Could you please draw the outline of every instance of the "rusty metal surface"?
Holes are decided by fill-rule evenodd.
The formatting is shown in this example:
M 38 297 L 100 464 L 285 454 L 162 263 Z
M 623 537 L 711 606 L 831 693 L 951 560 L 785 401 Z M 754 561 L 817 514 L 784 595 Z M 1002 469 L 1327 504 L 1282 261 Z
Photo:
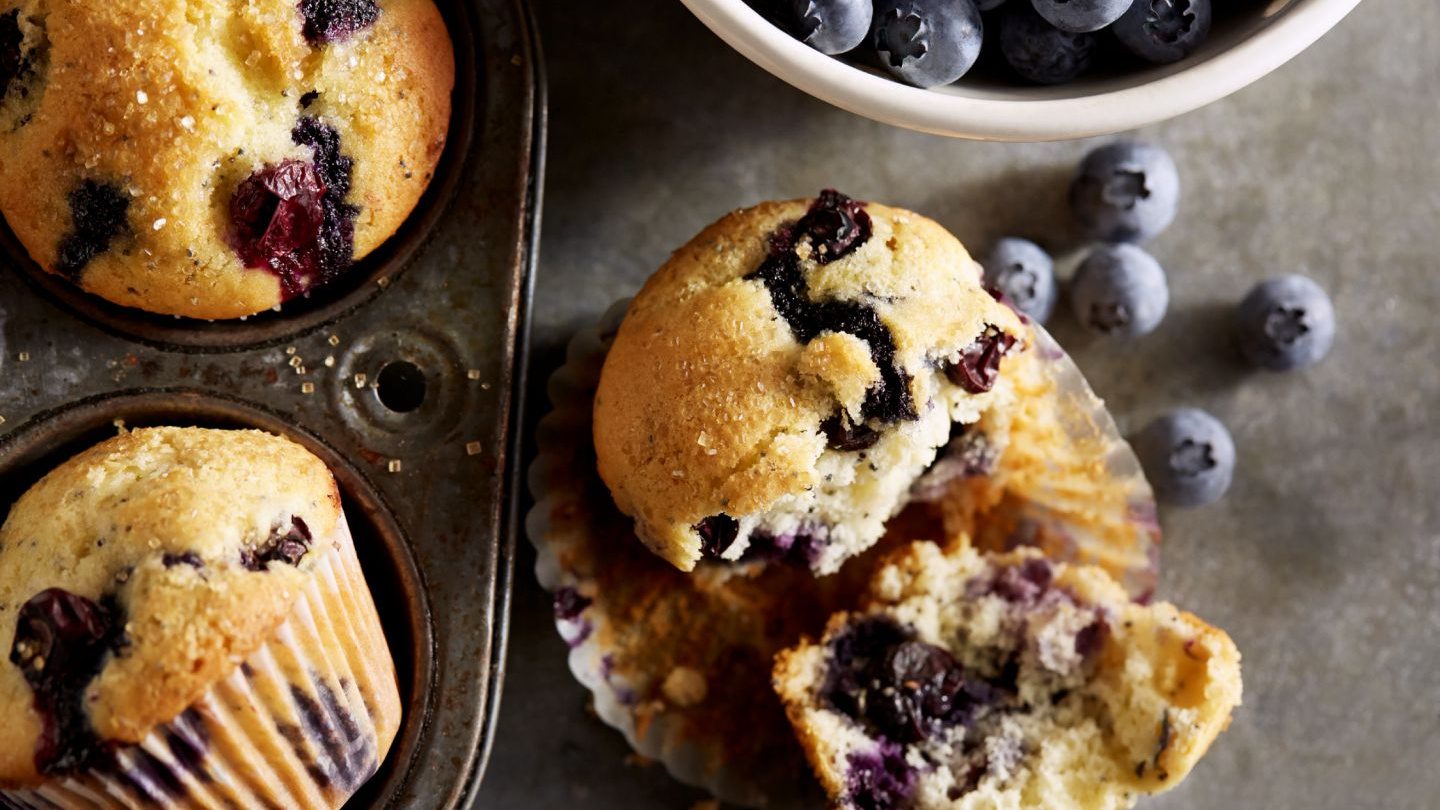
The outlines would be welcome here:
M 543 161 L 544 103 L 540 55 L 525 0 L 439 0 L 457 50 L 457 85 L 449 145 L 430 190 L 400 232 L 333 287 L 281 310 L 233 323 L 201 323 L 122 310 L 69 288 L 35 268 L 6 228 L 0 236 L 0 458 L 0 505 L 5 505 L 57 462 L 115 430 L 114 423 L 250 426 L 288 434 L 320 454 L 335 471 L 398 666 L 407 711 L 403 730 L 384 767 L 351 806 L 453 807 L 470 803 L 477 788 L 492 737 L 503 667 L 514 540 L 514 428 L 523 395 L 527 323 Z

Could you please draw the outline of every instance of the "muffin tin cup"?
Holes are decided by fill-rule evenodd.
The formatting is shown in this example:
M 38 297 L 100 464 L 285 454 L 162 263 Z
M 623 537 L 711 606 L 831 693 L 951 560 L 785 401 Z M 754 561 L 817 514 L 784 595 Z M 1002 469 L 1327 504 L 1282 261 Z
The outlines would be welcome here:
M 574 335 L 564 364 L 549 380 L 552 409 L 538 424 L 538 454 L 527 475 L 535 504 L 526 517 L 526 532 L 537 552 L 536 577 L 556 598 L 556 629 L 570 648 L 567 662 L 574 676 L 592 695 L 597 716 L 622 733 L 639 754 L 660 761 L 677 780 L 708 790 L 726 802 L 748 807 L 797 808 L 824 804 L 806 765 L 781 710 L 769 693 L 769 656 L 805 635 L 818 636 L 830 612 L 856 604 L 879 557 L 895 545 L 920 537 L 978 528 L 946 513 L 971 514 L 966 498 L 1005 499 L 1006 525 L 1028 527 L 1021 539 L 1061 538 L 1040 545 L 1056 558 L 1104 564 L 1140 601 L 1150 596 L 1157 574 L 1159 532 L 1151 492 L 1131 451 L 1069 357 L 1037 326 L 1032 337 L 1030 428 L 1016 430 L 1011 442 L 1043 437 L 1052 446 L 1018 454 L 1023 464 L 1009 472 L 1002 462 L 977 496 L 973 480 L 947 490 L 945 509 L 917 503 L 896 517 L 878 547 L 845 565 L 837 575 L 817 580 L 803 572 L 737 570 L 702 564 L 693 575 L 680 573 L 642 548 L 628 520 L 618 513 L 595 469 L 591 408 L 606 354 L 629 300 L 617 302 L 594 325 Z M 719 665 L 697 674 L 706 685 L 697 704 L 677 693 L 677 660 L 733 660 L 736 647 L 764 660 L 764 675 L 737 685 L 742 670 Z M 653 623 L 686 604 L 702 612 L 688 632 L 653 632 Z M 761 740 L 738 751 L 714 717 L 744 717 L 744 735 Z M 613 608 L 602 591 L 618 583 L 644 583 L 640 598 L 626 593 Z M 1053 448 L 1057 461 L 1038 471 L 1027 462 Z M 980 532 L 976 542 L 1003 543 Z M 640 647 L 648 653 L 639 662 L 632 654 Z
M 543 67 L 525 0 L 437 0 L 456 50 L 456 89 L 447 148 L 424 198 L 398 233 L 333 287 L 269 313 L 236 322 L 212 323 L 159 317 L 111 306 L 40 272 L 9 235 L 0 241 L 0 310 L 0 495 L 6 505 L 62 460 L 127 426 L 162 425 L 255 428 L 290 437 L 317 454 L 333 471 L 398 675 L 403 713 L 389 756 L 347 806 L 457 807 L 474 801 L 491 740 L 502 678 L 514 536 L 519 421 L 543 159 Z
M 288 618 L 261 647 L 174 720 L 153 729 L 142 742 L 116 750 L 108 762 L 85 773 L 56 780 L 37 789 L 0 794 L 0 805 L 72 808 L 104 806 L 136 807 L 156 803 L 188 808 L 276 806 L 320 809 L 340 803 L 376 772 L 395 738 L 402 710 L 395 696 L 395 669 L 343 514 L 332 536 L 317 541 L 318 559 Z

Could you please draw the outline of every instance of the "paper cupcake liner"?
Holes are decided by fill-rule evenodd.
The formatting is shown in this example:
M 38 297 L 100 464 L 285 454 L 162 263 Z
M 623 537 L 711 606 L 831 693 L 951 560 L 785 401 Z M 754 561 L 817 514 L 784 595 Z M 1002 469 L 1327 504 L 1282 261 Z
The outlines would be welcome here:
M 1032 387 L 1052 399 L 1045 407 L 986 427 L 1004 433 L 1008 444 L 1064 440 L 1055 461 L 1038 468 L 1029 455 L 1047 456 L 1044 448 L 1016 455 L 1021 461 L 1008 464 L 1009 449 L 981 487 L 972 480 L 953 483 L 938 503 L 910 508 L 892 520 L 887 539 L 831 576 L 819 580 L 799 566 L 736 567 L 702 563 L 693 574 L 683 574 L 646 550 L 634 535 L 632 522 L 618 512 L 597 472 L 592 437 L 592 405 L 604 359 L 629 301 L 620 301 L 570 342 L 565 363 L 548 381 L 552 410 L 538 424 L 538 455 L 529 470 L 529 484 L 536 502 L 526 519 L 527 534 L 537 550 L 536 577 L 555 597 L 556 626 L 570 648 L 568 662 L 574 677 L 592 693 L 597 716 L 623 733 L 637 753 L 661 762 L 674 777 L 736 805 L 767 808 L 817 807 L 825 803 L 769 681 L 773 655 L 805 635 L 818 636 L 831 613 L 857 604 L 877 558 L 898 543 L 951 530 L 974 532 L 978 542 L 1002 545 L 1014 539 L 990 536 L 988 515 L 1000 513 L 1035 540 L 1066 539 L 1044 545 L 1060 557 L 1105 560 L 1113 570 L 1144 587 L 1153 582 L 1155 530 L 1130 515 L 1149 501 L 1149 489 L 1110 419 L 1068 359 L 1042 331 L 1035 335 Z M 1081 493 L 1072 479 L 1079 469 L 1106 480 Z M 1121 514 L 1104 514 L 1100 528 L 1088 524 L 1104 508 Z M 1071 453 L 1085 464 L 1062 463 Z
M 232 808 L 239 807 L 338 808 L 377 771 L 398 731 L 401 712 L 394 665 L 343 514 L 330 542 L 315 545 L 328 550 L 317 560 L 290 616 L 264 645 L 172 722 L 155 727 L 141 743 L 120 747 L 85 772 L 52 780 L 34 789 L 0 792 L 0 806 L 19 808 Z

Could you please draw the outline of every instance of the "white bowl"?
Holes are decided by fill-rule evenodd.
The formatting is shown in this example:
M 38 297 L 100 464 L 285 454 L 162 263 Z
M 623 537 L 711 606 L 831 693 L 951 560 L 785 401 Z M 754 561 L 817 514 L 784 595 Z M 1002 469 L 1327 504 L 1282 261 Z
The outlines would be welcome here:
M 815 51 L 767 22 L 742 0 L 682 0 L 700 20 L 745 57 L 799 89 L 842 108 L 882 122 L 936 134 L 975 139 L 1015 141 L 1057 140 L 1113 133 L 1168 119 L 1211 103 L 1263 77 L 1308 47 L 1352 10 L 1361 0 L 1251 0 L 1252 10 L 1232 0 L 1201 48 L 1181 62 L 1049 87 L 981 83 L 966 79 L 942 88 L 919 89 Z

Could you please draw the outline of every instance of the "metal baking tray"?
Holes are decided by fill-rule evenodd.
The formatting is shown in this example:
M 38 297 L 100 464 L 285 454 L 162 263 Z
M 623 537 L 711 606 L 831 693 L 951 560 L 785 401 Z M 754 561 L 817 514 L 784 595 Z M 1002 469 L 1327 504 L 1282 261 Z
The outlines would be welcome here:
M 0 231 L 0 425 L 0 507 L 7 508 L 23 490 L 66 457 L 125 426 L 164 424 L 256 427 L 292 437 L 316 452 L 335 472 L 397 664 L 406 711 L 404 726 L 384 766 L 349 806 L 439 808 L 468 806 L 475 798 L 493 734 L 504 665 L 516 527 L 519 416 L 524 388 L 527 322 L 538 234 L 545 119 L 543 64 L 526 0 L 438 0 L 454 42 L 458 75 L 448 144 L 435 178 L 415 212 L 391 240 L 329 287 L 277 311 L 226 324 L 191 321 L 114 307 L 40 271 L 6 227 Z

